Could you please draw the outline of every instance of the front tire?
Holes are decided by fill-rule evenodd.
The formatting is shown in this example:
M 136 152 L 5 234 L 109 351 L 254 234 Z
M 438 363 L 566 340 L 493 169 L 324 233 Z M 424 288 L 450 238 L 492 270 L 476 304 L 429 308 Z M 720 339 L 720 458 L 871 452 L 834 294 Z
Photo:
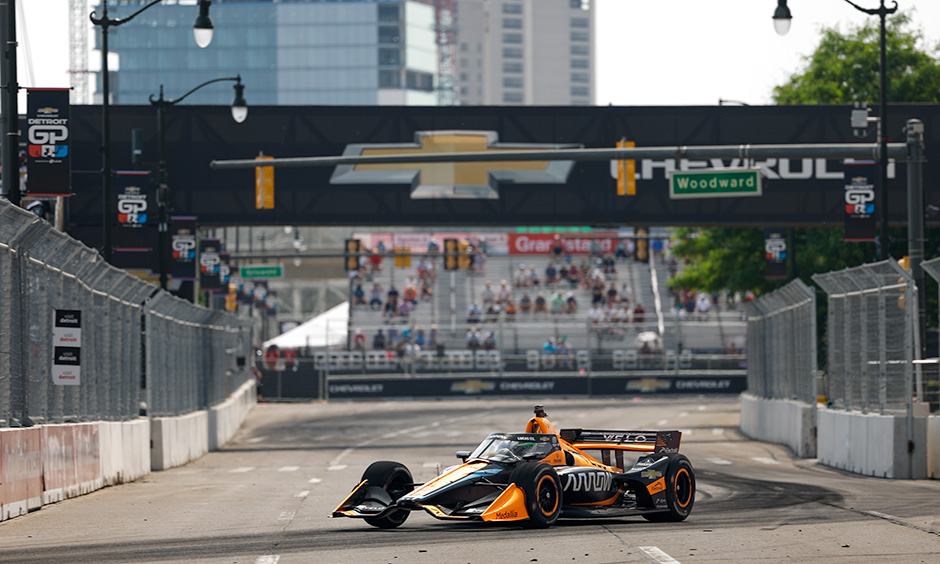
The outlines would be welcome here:
M 518 486 L 524 492 L 526 508 L 530 518 L 523 522 L 523 526 L 534 528 L 547 528 L 556 522 L 561 513 L 562 505 L 562 486 L 559 476 L 553 467 L 544 463 L 524 463 L 516 466 L 510 476 L 510 482 Z
M 413 487 L 413 478 L 407 467 L 400 463 L 389 461 L 378 461 L 370 465 L 363 474 L 362 480 L 368 481 L 368 485 L 380 487 L 386 491 L 393 501 L 408 493 Z M 410 512 L 406 510 L 398 509 L 382 517 L 368 517 L 364 519 L 367 523 L 378 528 L 389 529 L 396 528 L 404 523 Z
M 690 515 L 694 502 L 696 488 L 694 472 L 690 462 L 684 455 L 679 454 L 671 457 L 666 471 L 666 493 L 668 512 L 646 514 L 642 516 L 651 522 L 677 522 L 682 521 Z

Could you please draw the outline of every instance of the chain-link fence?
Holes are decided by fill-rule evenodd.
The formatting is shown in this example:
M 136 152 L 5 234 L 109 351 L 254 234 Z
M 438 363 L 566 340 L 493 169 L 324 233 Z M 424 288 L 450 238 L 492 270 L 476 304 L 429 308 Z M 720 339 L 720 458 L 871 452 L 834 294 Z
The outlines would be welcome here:
M 156 287 L 105 263 L 98 254 L 29 213 L 0 199 L 0 427 L 60 422 L 132 419 L 140 415 L 140 404 L 152 394 L 152 415 L 170 415 L 183 413 L 218 403 L 250 377 L 250 326 L 247 321 L 202 308 L 169 296 Z
M 882 413 L 904 412 L 910 409 L 916 393 L 915 379 L 919 385 L 918 370 L 914 362 L 919 343 L 916 343 L 916 286 L 911 276 L 892 259 L 824 274 L 817 274 L 812 277 L 828 295 L 828 362 L 826 395 L 834 407 Z
M 816 371 L 816 293 L 797 278 L 785 286 L 752 302 L 745 303 L 748 314 L 747 329 L 748 357 L 748 392 L 756 396 L 772 399 L 792 399 L 815 405 L 817 398 Z

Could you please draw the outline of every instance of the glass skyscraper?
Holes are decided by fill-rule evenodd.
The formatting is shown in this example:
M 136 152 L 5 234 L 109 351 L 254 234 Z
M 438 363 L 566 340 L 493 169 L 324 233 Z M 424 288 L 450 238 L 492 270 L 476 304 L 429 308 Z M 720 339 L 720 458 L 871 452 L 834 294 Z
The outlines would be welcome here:
M 211 44 L 203 50 L 194 44 L 192 28 L 197 12 L 194 0 L 180 0 L 151 7 L 129 23 L 109 29 L 109 50 L 120 58 L 116 72 L 112 64 L 111 95 L 113 104 L 147 104 L 150 95 L 157 95 L 162 84 L 167 98 L 177 98 L 203 82 L 215 78 L 241 76 L 248 105 L 437 105 L 436 78 L 438 59 L 435 30 L 435 12 L 431 0 L 214 0 L 210 9 L 215 31 Z M 229 105 L 233 98 L 231 89 L 222 84 L 201 89 L 186 99 L 190 104 Z M 148 0 L 110 0 L 109 18 L 126 17 L 142 7 Z M 100 37 L 96 35 L 96 45 L 100 47 Z M 99 76 L 97 91 L 101 91 Z

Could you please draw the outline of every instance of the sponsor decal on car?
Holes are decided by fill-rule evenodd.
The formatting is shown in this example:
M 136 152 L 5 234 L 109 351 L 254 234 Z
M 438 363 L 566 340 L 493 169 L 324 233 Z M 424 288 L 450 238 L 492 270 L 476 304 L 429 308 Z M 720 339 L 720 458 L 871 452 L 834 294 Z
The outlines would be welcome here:
M 610 490 L 612 483 L 612 478 L 609 473 L 601 471 L 592 471 L 588 472 L 576 472 L 565 474 L 566 481 L 564 487 L 564 491 L 575 492 L 582 491 L 586 492 L 599 491 L 601 492 Z
M 644 478 L 654 480 L 658 479 L 662 477 L 662 473 L 658 471 L 654 470 L 647 470 L 641 473 L 641 475 Z
M 660 478 L 660 479 L 648 485 L 647 489 L 651 495 L 662 491 L 666 489 L 665 480 L 664 478 Z

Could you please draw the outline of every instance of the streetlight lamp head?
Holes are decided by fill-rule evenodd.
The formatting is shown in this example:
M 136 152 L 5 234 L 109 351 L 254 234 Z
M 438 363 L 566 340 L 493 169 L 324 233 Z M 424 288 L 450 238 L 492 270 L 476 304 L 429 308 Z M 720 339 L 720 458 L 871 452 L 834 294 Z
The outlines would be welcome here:
M 244 85 L 241 84 L 239 76 L 235 85 L 234 84 L 235 96 L 231 110 L 233 119 L 238 123 L 244 122 L 247 117 L 248 111 L 247 104 L 243 96 Z
M 211 43 L 214 27 L 211 19 L 209 16 L 209 8 L 211 4 L 211 0 L 200 0 L 199 5 L 199 12 L 193 27 L 195 41 L 200 48 L 205 48 Z
M 787 34 L 790 28 L 792 18 L 791 13 L 787 5 L 787 0 L 778 0 L 778 6 L 775 11 L 773 17 L 774 28 L 778 35 L 782 36 Z

